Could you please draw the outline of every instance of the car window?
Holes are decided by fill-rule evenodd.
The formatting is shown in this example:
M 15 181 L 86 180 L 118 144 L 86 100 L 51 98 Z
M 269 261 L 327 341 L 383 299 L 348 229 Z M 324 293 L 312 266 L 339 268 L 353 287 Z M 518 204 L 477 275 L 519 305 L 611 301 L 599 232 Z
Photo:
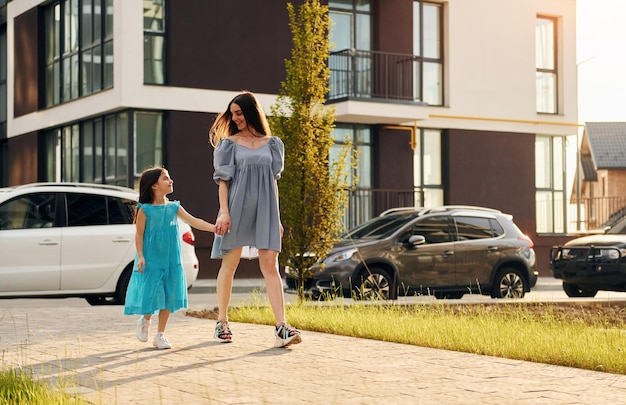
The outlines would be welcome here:
M 454 241 L 450 232 L 449 216 L 434 216 L 432 217 L 424 218 L 415 223 L 413 227 L 413 234 L 424 236 L 426 244 L 442 243 Z
M 52 193 L 39 193 L 22 196 L 6 202 L 0 206 L 0 230 L 17 229 L 50 228 L 55 225 L 56 204 L 56 194 Z
M 497 221 L 493 219 L 480 217 L 472 217 L 454 216 L 458 235 L 458 240 L 462 241 L 471 240 L 492 238 L 500 236 L 505 232 Z
M 392 215 L 388 215 L 381 217 L 377 217 L 362 224 L 354 228 L 350 231 L 342 236 L 344 239 L 348 237 L 355 239 L 380 239 L 385 238 L 391 235 L 417 216 L 417 213 L 407 213 L 409 214 Z
M 109 220 L 109 224 L 132 224 L 134 220 L 134 215 L 136 203 L 135 201 L 113 197 L 107 197 L 108 209 Z
M 626 219 L 623 219 L 619 221 L 619 222 L 606 232 L 608 234 L 626 234 Z
M 68 226 L 108 225 L 107 212 L 107 205 L 106 196 L 93 195 L 89 194 L 82 194 L 68 193 L 66 197 L 67 199 L 67 208 Z

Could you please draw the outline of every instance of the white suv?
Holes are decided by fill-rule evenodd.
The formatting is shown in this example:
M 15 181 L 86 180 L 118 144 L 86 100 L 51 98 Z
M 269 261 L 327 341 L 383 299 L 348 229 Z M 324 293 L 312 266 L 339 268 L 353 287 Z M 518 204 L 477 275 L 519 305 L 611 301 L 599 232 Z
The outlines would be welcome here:
M 80 183 L 35 183 L 16 187 L 0 188 L 0 298 L 35 297 L 84 297 L 91 305 L 114 304 L 123 304 L 135 257 L 135 227 L 133 223 L 134 213 L 139 194 L 133 189 L 108 185 Z M 194 246 L 194 235 L 189 225 L 179 221 L 182 238 L 182 257 L 188 288 L 196 280 L 199 266 Z

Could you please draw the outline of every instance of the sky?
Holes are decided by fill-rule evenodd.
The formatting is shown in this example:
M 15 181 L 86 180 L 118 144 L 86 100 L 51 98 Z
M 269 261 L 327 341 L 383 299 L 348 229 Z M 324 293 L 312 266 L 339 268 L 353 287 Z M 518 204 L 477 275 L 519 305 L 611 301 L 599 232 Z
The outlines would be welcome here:
M 577 0 L 577 47 L 579 122 L 618 121 L 626 121 L 626 0 Z

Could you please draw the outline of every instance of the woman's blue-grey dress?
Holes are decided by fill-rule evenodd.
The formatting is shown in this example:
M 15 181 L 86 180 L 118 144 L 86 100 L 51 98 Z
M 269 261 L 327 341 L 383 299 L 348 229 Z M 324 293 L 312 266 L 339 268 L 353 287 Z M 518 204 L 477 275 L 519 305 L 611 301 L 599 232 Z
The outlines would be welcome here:
M 129 315 L 143 315 L 152 314 L 163 309 L 168 309 L 172 312 L 187 307 L 188 302 L 186 276 L 182 265 L 181 246 L 181 239 L 177 216 L 180 205 L 180 201 L 170 201 L 164 205 L 138 204 L 138 208 L 142 209 L 146 217 L 143 245 L 143 253 L 146 265 L 143 273 L 139 272 L 137 266 L 137 255 L 127 291 L 125 303 L 124 314 Z
M 238 144 L 227 138 L 220 141 L 214 151 L 214 165 L 215 171 L 213 177 L 218 185 L 220 180 L 230 181 L 228 197 L 228 203 L 231 220 L 231 229 L 221 237 L 216 235 L 213 244 L 211 258 L 218 258 L 231 249 L 244 246 L 252 246 L 258 249 L 268 249 L 281 252 L 280 218 L 277 191 L 275 184 L 275 180 L 279 179 L 284 167 L 284 144 L 278 137 L 271 137 L 266 144 L 256 149 L 251 149 Z

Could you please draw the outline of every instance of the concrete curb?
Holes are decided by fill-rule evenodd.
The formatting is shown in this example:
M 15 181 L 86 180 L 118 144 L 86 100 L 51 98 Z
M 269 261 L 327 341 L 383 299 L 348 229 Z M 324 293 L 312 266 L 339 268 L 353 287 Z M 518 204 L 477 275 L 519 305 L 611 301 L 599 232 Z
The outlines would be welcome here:
M 240 293 L 242 294 L 249 293 L 256 291 L 263 293 L 265 292 L 265 283 L 262 278 L 246 279 L 239 279 L 235 278 L 233 282 L 233 287 L 232 292 L 235 294 Z M 189 293 L 208 294 L 216 294 L 216 279 L 197 279 L 189 290 Z M 536 286 L 530 290 L 533 291 L 562 291 L 561 281 L 552 277 L 539 277 Z M 282 283 L 286 286 L 284 279 Z

